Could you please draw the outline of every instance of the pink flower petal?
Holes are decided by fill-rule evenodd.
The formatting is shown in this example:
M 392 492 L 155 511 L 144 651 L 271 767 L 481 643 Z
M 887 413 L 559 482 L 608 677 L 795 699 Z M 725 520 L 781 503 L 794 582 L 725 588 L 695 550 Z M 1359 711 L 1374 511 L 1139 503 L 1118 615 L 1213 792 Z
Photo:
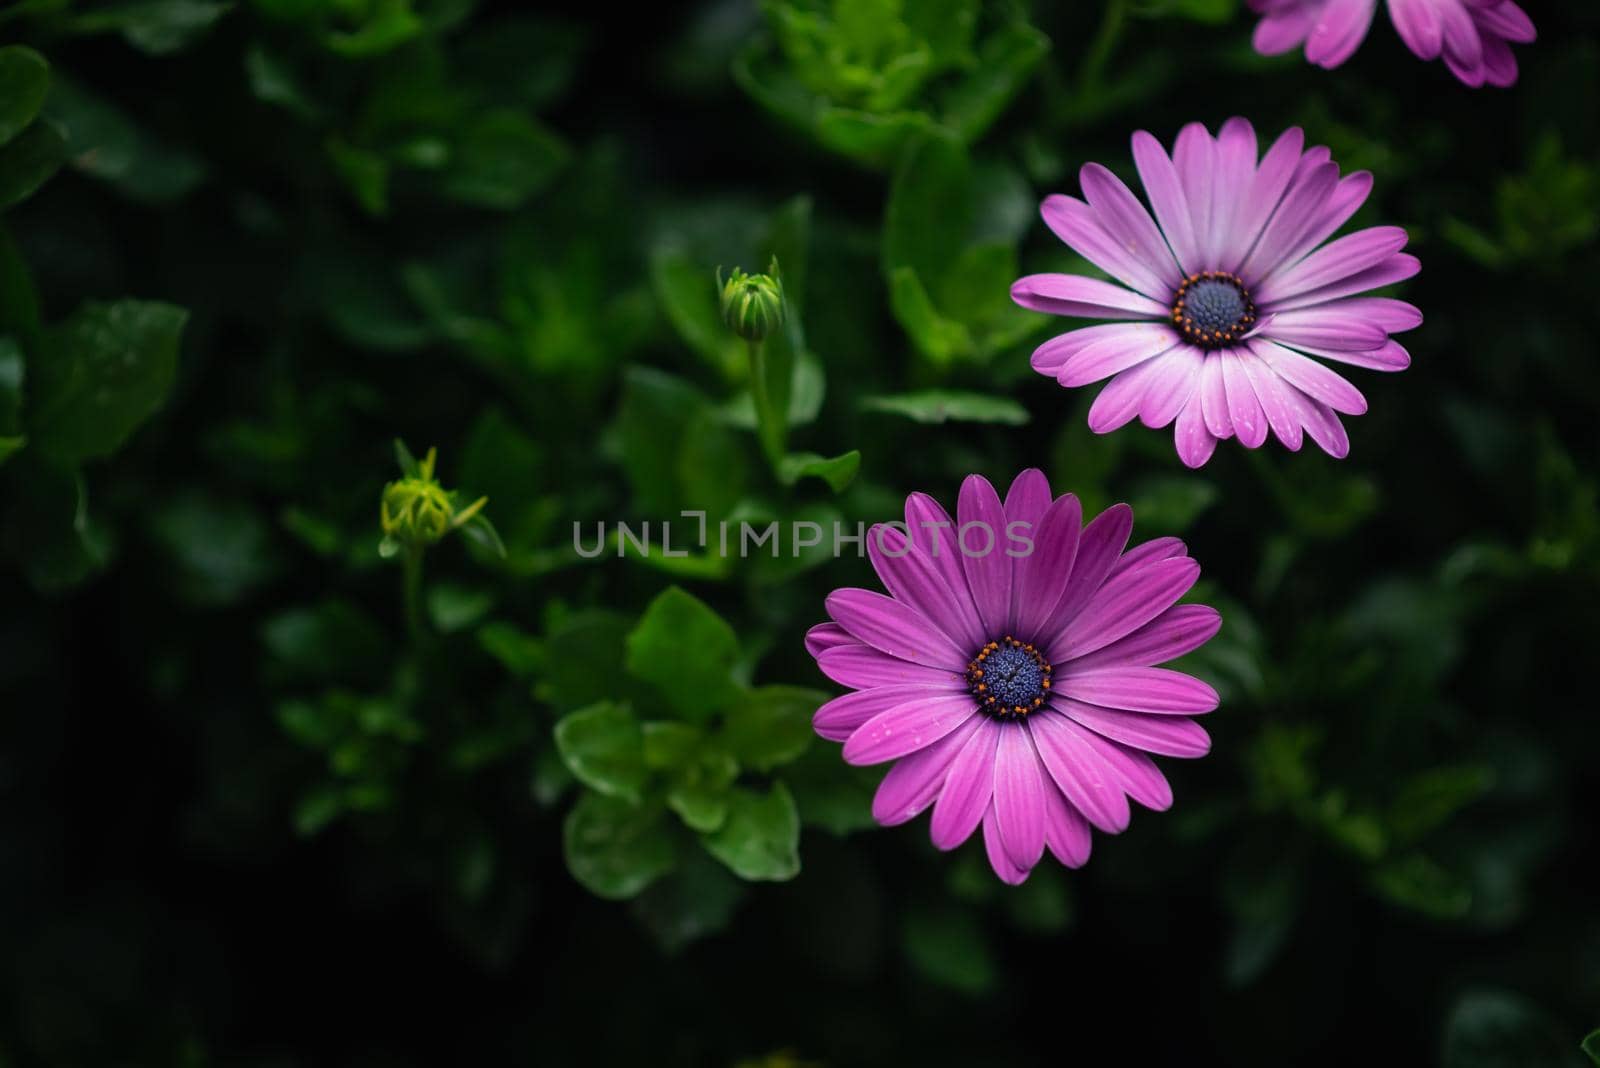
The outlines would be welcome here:
M 1199 564 L 1186 556 L 1159 561 L 1109 580 L 1093 595 L 1083 609 L 1050 644 L 1046 655 L 1053 662 L 1062 662 L 1092 653 L 1130 634 L 1168 609 L 1193 586 L 1200 573 Z
M 1035 544 L 1030 554 L 1015 561 L 1011 614 L 1015 632 L 1031 642 L 1042 634 L 1052 612 L 1064 593 L 1074 567 L 1082 526 L 1081 505 L 1075 496 L 1068 494 L 1059 498 L 1051 504 L 1034 537 Z
M 914 609 L 940 628 L 959 649 L 978 648 L 987 639 L 959 568 L 954 542 L 954 524 L 942 532 L 941 550 L 944 558 L 954 565 L 956 587 L 951 585 L 947 577 L 950 570 L 930 555 L 912 546 L 902 531 L 887 525 L 875 525 L 867 534 L 868 557 L 880 579 L 895 598 Z
M 1143 205 L 1127 186 L 1106 168 L 1096 163 L 1090 163 L 1080 169 L 1080 183 L 1086 200 L 1092 206 L 1106 231 L 1133 255 L 1149 265 L 1165 280 L 1181 278 L 1182 272 L 1169 247 L 1169 235 L 1164 235 Z
M 1363 414 L 1367 409 L 1366 402 L 1360 391 L 1336 373 L 1323 365 L 1293 350 L 1264 339 L 1256 339 L 1250 342 L 1251 351 L 1272 371 L 1285 381 L 1320 402 L 1342 413 L 1354 415 Z
M 1008 490 L 1003 503 L 1008 523 L 1027 522 L 1035 535 L 1052 500 L 1048 479 L 1039 468 L 1028 468 L 1017 475 Z
M 1014 302 L 1025 308 L 1050 314 L 1083 318 L 1128 320 L 1161 319 L 1168 313 L 1168 307 L 1134 291 L 1102 280 L 1074 275 L 1048 273 L 1025 276 L 1012 284 L 1011 293 Z
M 1255 246 L 1264 226 L 1272 218 L 1295 174 L 1302 156 L 1304 137 L 1301 128 L 1291 127 L 1276 140 L 1262 159 L 1241 202 L 1234 224 L 1220 254 L 1219 269 L 1238 274 L 1244 258 Z
M 1050 852 L 1064 865 L 1070 868 L 1079 868 L 1088 861 L 1092 846 L 1092 835 L 1090 826 L 1079 811 L 1070 803 L 1051 779 L 1045 785 L 1046 823 L 1046 845 Z
M 1102 380 L 1155 357 L 1177 346 L 1180 340 L 1170 325 L 1163 323 L 1144 323 L 1131 328 L 1116 336 L 1103 339 L 1085 347 L 1067 359 L 1056 374 L 1060 384 L 1067 387 L 1076 387 Z
M 813 729 L 827 740 L 842 742 L 872 718 L 892 708 L 913 700 L 923 700 L 955 693 L 955 683 L 940 686 L 922 685 L 904 685 L 882 686 L 854 691 L 832 699 L 819 707 L 813 718 Z
M 995 806 L 992 802 L 982 820 L 983 838 L 987 857 L 997 876 L 1008 885 L 1019 885 L 1025 881 L 1031 872 L 1031 866 L 1018 866 L 1005 848 Z
M 1207 754 L 1212 743 L 1207 732 L 1194 720 L 1181 716 L 1147 714 L 1110 709 L 1074 701 L 1064 701 L 1053 705 L 1056 709 L 1099 735 L 1130 747 L 1162 755 L 1193 759 Z
M 932 696 L 920 695 L 877 714 L 856 730 L 844 744 L 843 757 L 846 762 L 855 765 L 870 765 L 890 761 L 925 748 L 942 738 L 972 717 L 979 715 L 971 696 L 964 693 L 947 693 Z
M 1196 469 L 1204 465 L 1212 456 L 1218 439 L 1207 429 L 1203 416 L 1199 389 L 1197 387 L 1174 423 L 1175 448 L 1182 462 L 1191 469 Z
M 959 647 L 922 613 L 896 599 L 864 589 L 845 588 L 834 591 L 826 599 L 826 609 L 832 618 L 858 639 L 889 654 L 912 662 L 959 672 L 970 658 L 970 652 Z
M 1256 448 L 1265 442 L 1269 429 L 1267 418 L 1245 371 L 1238 353 L 1232 350 L 1225 350 L 1219 353 L 1225 387 L 1229 419 L 1239 442 L 1247 448 Z
M 805 636 L 805 648 L 810 655 L 817 657 L 825 650 L 836 646 L 856 643 L 856 639 L 852 637 L 838 624 L 829 622 L 810 627 Z
M 1133 521 L 1132 509 L 1127 504 L 1118 504 L 1109 508 L 1084 527 L 1080 536 L 1073 568 L 1061 597 L 1034 639 L 1041 645 L 1048 645 L 1080 612 L 1113 569 L 1131 533 Z
M 1059 713 L 1047 712 L 1029 718 L 1027 725 L 1032 734 L 1038 752 L 1052 779 L 1073 806 L 1095 827 L 1109 833 L 1118 833 L 1127 827 L 1131 816 L 1125 792 L 1117 777 L 1111 773 L 1087 739 L 1093 735 Z
M 985 717 L 950 764 L 943 790 L 935 804 L 930 825 L 930 836 L 936 847 L 945 850 L 953 849 L 967 839 L 978 826 L 992 799 L 994 782 L 993 771 L 1002 725 Z
M 1405 229 L 1393 226 L 1378 226 L 1359 231 L 1330 242 L 1289 268 L 1272 272 L 1255 291 L 1255 298 L 1264 309 L 1280 311 L 1274 304 L 1336 283 L 1376 266 L 1403 248 L 1408 239 Z
M 1274 310 L 1279 313 L 1320 305 L 1411 278 L 1420 271 L 1420 261 L 1408 253 L 1397 253 L 1378 265 L 1334 283 L 1279 302 Z
M 1185 275 L 1205 269 L 1191 211 L 1177 169 L 1157 139 L 1146 131 L 1138 131 L 1132 137 L 1132 152 L 1141 181 L 1159 222 L 1161 231 Z
M 962 676 L 956 673 L 915 664 L 893 657 L 864 645 L 847 645 L 824 650 L 817 658 L 819 669 L 831 680 L 841 685 L 857 689 L 904 684 L 948 687 L 959 682 Z
M 1219 696 L 1209 684 L 1181 672 L 1155 667 L 1106 667 L 1079 669 L 1069 665 L 1066 670 L 1056 672 L 1054 684 L 1055 691 L 1082 702 L 1113 708 L 1150 713 L 1196 715 L 1212 711 L 1219 705 Z
M 1041 205 L 1041 213 L 1048 227 L 1067 245 L 1094 265 L 1128 287 L 1156 300 L 1165 300 L 1176 290 L 1182 279 L 1176 266 L 1163 246 L 1158 257 L 1142 257 L 1119 240 L 1103 226 L 1097 213 L 1090 205 L 1073 197 L 1058 194 L 1047 197 Z
M 982 717 L 974 716 L 934 743 L 899 760 L 888 771 L 875 794 L 872 806 L 873 818 L 883 826 L 893 826 L 909 821 L 933 804 L 945 783 L 948 771 L 955 757 L 984 722 Z
M 1027 731 L 1019 724 L 1002 724 L 995 762 L 994 807 L 1004 848 L 1013 862 L 1020 868 L 1031 868 L 1041 860 L 1045 846 L 1045 809 L 1044 786 L 1039 759 Z
M 1008 542 L 1006 513 L 993 486 L 981 476 L 971 475 L 964 480 L 958 498 L 958 514 L 957 544 L 968 587 L 990 640 L 1001 635 L 1008 623 L 1013 558 L 1007 555 Z

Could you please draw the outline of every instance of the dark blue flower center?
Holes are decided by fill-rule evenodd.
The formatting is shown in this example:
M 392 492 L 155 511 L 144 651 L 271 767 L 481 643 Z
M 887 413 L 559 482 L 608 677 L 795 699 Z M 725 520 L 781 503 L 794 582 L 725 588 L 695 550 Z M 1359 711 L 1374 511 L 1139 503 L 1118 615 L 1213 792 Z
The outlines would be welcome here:
M 1050 692 L 1052 667 L 1035 646 L 1009 636 L 987 643 L 969 663 L 966 674 L 970 692 L 977 701 L 980 710 L 998 719 L 1018 719 L 1044 706 Z
M 1171 321 L 1187 341 L 1203 348 L 1214 349 L 1238 342 L 1256 323 L 1255 307 L 1241 279 L 1225 272 L 1207 271 L 1189 276 L 1181 284 L 1174 299 Z

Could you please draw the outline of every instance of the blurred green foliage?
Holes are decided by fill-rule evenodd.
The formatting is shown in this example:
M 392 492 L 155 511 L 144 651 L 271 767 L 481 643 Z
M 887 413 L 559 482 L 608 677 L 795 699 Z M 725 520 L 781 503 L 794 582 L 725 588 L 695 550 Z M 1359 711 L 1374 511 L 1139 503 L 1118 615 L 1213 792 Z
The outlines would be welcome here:
M 1338 73 L 1252 54 L 1242 5 L 1229 0 L 1129 0 L 1036 6 L 1005 0 L 729 0 L 633 13 L 453 0 L 19 0 L 0 14 L 0 812 L 7 924 L 0 1062 L 93 1063 L 1044 1063 L 1062 1059 L 1061 1009 L 1085 1036 L 1134 1035 L 1148 1064 L 1350 1064 L 1382 1033 L 1395 1060 L 1455 1067 L 1576 1064 L 1600 994 L 1590 679 L 1600 581 L 1600 331 L 1587 311 L 1600 265 L 1600 18 L 1546 7 L 1516 90 L 1472 93 L 1378 37 Z M 1033 464 L 1093 510 L 1130 500 L 1141 538 L 1183 535 L 1227 624 L 1187 665 L 1222 692 L 1209 759 L 1166 763 L 1179 803 L 1096 845 L 1083 871 L 1043 868 L 1015 891 L 994 881 L 976 844 L 941 856 L 918 827 L 868 831 L 876 771 L 849 768 L 808 726 L 829 687 L 800 644 L 833 587 L 875 584 L 864 558 L 831 552 L 833 533 L 894 517 L 913 489 L 951 501 L 969 471 L 1003 482 Z M 1058 325 L 1010 304 L 1010 280 L 1033 270 L 1091 271 L 1045 232 L 1035 206 L 1093 159 L 1131 177 L 1127 136 L 1247 113 L 1265 138 L 1294 122 L 1377 183 L 1357 223 L 1405 224 L 1425 267 L 1404 294 L 1425 311 L 1407 374 L 1357 379 L 1371 401 L 1349 459 L 1224 448 L 1202 473 L 1183 471 L 1161 434 L 1088 432 L 1086 398 L 1030 373 L 1027 354 Z M 413 555 L 379 527 L 394 438 L 439 443 L 447 479 L 403 453 L 400 474 L 494 515 Z M 716 276 L 778 262 L 783 322 L 754 349 L 722 319 Z M 737 524 L 783 533 L 741 554 Z

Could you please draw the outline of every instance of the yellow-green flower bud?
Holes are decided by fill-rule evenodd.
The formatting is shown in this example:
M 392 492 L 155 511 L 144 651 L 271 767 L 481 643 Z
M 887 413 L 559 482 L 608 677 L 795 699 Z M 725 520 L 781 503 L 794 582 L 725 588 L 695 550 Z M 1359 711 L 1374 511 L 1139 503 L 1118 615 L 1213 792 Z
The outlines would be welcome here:
M 381 526 L 386 536 L 400 542 L 413 545 L 430 545 L 442 539 L 452 528 L 453 510 L 449 496 L 437 482 L 420 478 L 404 478 L 385 486 L 380 507 Z
M 719 277 L 721 314 L 728 327 L 741 338 L 758 343 L 781 327 L 785 314 L 784 294 L 776 260 L 772 260 L 768 274 L 750 275 L 735 267 L 725 282 Z

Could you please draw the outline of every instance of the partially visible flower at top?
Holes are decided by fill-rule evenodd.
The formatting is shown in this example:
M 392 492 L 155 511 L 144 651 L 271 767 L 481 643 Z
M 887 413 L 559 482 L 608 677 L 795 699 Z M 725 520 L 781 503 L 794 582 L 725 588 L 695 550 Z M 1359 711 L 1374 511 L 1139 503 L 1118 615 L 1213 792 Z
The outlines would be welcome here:
M 1516 82 L 1519 69 L 1510 44 L 1529 44 L 1537 38 L 1533 21 L 1514 0 L 1387 0 L 1390 19 L 1409 49 L 1420 58 L 1429 61 L 1442 57 L 1449 70 L 1465 85 L 1507 87 Z M 1378 0 L 1249 0 L 1251 8 L 1262 16 L 1252 39 L 1258 53 L 1276 55 L 1304 44 L 1307 61 L 1330 70 L 1346 61 L 1362 43 L 1374 16 Z
M 784 293 L 776 259 L 765 274 L 750 275 L 735 267 L 725 282 L 718 277 L 721 313 L 725 323 L 734 333 L 748 341 L 759 342 L 781 327 L 785 316 Z
M 1364 413 L 1364 396 L 1320 359 L 1389 372 L 1407 368 L 1410 354 L 1389 335 L 1420 326 L 1422 314 L 1408 302 L 1360 294 L 1409 278 L 1421 268 L 1418 259 L 1401 251 L 1409 238 L 1399 226 L 1376 226 L 1327 241 L 1362 206 L 1373 184 L 1369 172 L 1342 176 L 1327 147 L 1305 148 L 1302 130 L 1291 127 L 1258 159 L 1257 137 L 1248 120 L 1228 119 L 1215 138 L 1198 122 L 1181 130 L 1172 156 L 1146 131 L 1132 136 L 1133 157 L 1155 218 L 1121 180 L 1096 162 L 1079 171 L 1084 199 L 1058 194 L 1044 199 L 1040 212 L 1053 233 L 1116 282 L 1076 275 L 1040 274 L 1020 278 L 1012 287 L 1013 300 L 1024 307 L 1061 316 L 1122 321 L 1078 329 L 1043 343 L 1032 356 L 1032 367 L 1069 388 L 1109 379 L 1088 412 L 1089 427 L 1103 434 L 1138 418 L 1151 429 L 1173 424 L 1177 452 L 1186 465 L 1197 468 L 1210 458 L 1219 439 L 1236 438 L 1249 449 L 1262 445 L 1270 432 L 1292 451 L 1308 436 L 1335 458 L 1347 455 L 1350 443 L 1338 416 Z
M 501 556 L 506 554 L 495 528 L 482 513 L 488 498 L 482 497 L 463 508 L 457 508 L 458 492 L 445 490 L 435 477 L 437 450 L 431 447 L 421 462 L 414 459 L 404 444 L 397 440 L 394 446 L 403 477 L 386 485 L 380 499 L 380 524 L 384 535 L 378 551 L 387 559 L 403 551 L 416 552 L 436 543 L 453 531 L 461 530 L 473 540 Z
M 837 589 L 825 601 L 832 621 L 811 628 L 805 642 L 825 676 L 853 691 L 821 706 L 813 725 L 822 737 L 843 743 L 843 758 L 856 766 L 894 762 L 877 790 L 871 812 L 883 826 L 901 825 L 931 807 L 931 840 L 945 851 L 961 844 L 981 825 L 990 865 L 1005 883 L 1022 883 L 1047 850 L 1069 868 L 1087 862 L 1093 827 L 1114 835 L 1129 826 L 1130 799 L 1157 811 L 1172 805 L 1172 788 L 1149 754 L 1199 758 L 1211 748 L 1207 732 L 1190 717 L 1216 709 L 1219 697 L 1208 683 L 1158 666 L 1202 646 L 1218 631 L 1221 616 L 1209 606 L 1177 603 L 1201 572 L 1177 538 L 1159 538 L 1128 549 L 1133 510 L 1120 503 L 1084 525 L 1079 500 L 1070 493 L 1054 498 L 1044 474 L 1032 468 L 1018 475 L 1002 501 L 989 481 L 973 474 L 961 486 L 955 523 L 937 502 L 920 492 L 907 498 L 904 523 L 876 525 L 866 538 L 869 557 L 890 596 L 863 589 Z

